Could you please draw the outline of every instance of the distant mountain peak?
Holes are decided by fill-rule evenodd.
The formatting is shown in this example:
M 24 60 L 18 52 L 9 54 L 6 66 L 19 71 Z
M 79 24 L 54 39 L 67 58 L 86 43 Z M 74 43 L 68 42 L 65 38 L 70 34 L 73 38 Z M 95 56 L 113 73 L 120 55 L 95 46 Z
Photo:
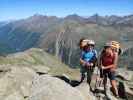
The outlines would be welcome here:
M 28 19 L 33 20 L 49 20 L 50 18 L 50 20 L 54 19 L 58 19 L 58 17 L 54 16 L 50 16 L 38 14 L 34 14 L 34 15 L 28 18 Z
M 72 14 L 65 17 L 82 17 L 77 14 Z
M 29 19 L 35 19 L 42 18 L 46 18 L 48 17 L 40 14 L 34 14 L 34 15 L 29 17 Z

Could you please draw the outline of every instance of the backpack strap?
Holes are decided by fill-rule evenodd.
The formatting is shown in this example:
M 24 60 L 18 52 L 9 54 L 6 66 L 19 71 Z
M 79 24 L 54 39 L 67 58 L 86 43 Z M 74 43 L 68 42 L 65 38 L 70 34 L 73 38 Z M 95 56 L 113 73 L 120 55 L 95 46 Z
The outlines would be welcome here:
M 94 57 L 98 58 L 97 57 L 97 51 L 94 49 L 92 52 L 94 53 Z
M 90 61 L 92 62 L 97 59 L 97 51 L 95 49 L 92 51 L 94 54 Z

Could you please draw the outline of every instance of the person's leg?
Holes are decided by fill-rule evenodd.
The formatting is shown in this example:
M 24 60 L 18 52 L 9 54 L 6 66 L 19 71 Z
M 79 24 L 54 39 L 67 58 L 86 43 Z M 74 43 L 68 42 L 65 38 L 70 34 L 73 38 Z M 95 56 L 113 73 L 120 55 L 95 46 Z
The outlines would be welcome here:
M 104 78 L 103 71 L 104 70 L 100 69 L 100 78 L 99 76 L 100 81 L 98 85 L 99 86 L 103 86 L 103 82 Z
M 104 91 L 106 95 L 107 85 L 107 76 L 105 74 L 103 82 L 104 86 Z
M 104 78 L 103 71 L 104 70 L 100 69 L 100 78 Z
M 103 79 L 104 91 L 104 92 L 106 96 L 107 84 L 107 79 L 108 75 L 106 74 L 109 74 L 105 71 L 103 71 Z
M 117 95 L 118 97 L 118 91 L 116 81 L 115 76 L 115 72 L 110 72 L 109 76 L 112 87 L 112 91 L 116 97 Z
M 85 72 L 86 74 L 85 68 L 82 67 L 81 70 L 81 78 L 80 83 L 81 81 L 82 83 L 85 78 Z
M 85 73 L 81 73 L 81 78 L 80 82 L 84 82 L 83 81 L 85 78 Z
M 90 86 L 91 80 L 91 79 L 93 72 L 90 68 L 87 72 L 87 82 Z
M 115 96 L 118 96 L 118 88 L 117 90 L 116 80 L 111 80 L 112 90 Z

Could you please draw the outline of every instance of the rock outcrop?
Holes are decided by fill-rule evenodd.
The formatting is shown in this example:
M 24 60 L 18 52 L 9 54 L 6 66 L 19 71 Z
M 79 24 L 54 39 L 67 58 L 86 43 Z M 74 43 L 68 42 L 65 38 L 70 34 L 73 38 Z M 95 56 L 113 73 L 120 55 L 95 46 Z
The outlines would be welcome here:
M 96 92 L 91 90 L 89 85 L 87 84 L 86 80 L 82 83 L 76 80 L 71 80 L 67 75 L 63 74 L 59 76 L 54 76 L 49 74 L 48 71 L 49 69 L 46 67 L 41 66 L 41 69 L 40 66 L 12 66 L 8 65 L 7 67 L 5 66 L 0 66 L 0 100 L 109 100 L 107 99 L 114 100 L 118 100 L 125 99 L 132 100 L 133 96 L 132 83 L 133 83 L 132 78 L 130 75 L 132 75 L 132 71 L 127 71 L 122 69 L 118 69 L 117 77 L 119 93 L 122 96 L 119 98 L 114 97 L 111 91 L 110 90 L 110 82 L 108 81 L 107 95 L 106 97 L 102 91 L 103 91 L 103 87 L 96 88 L 101 92 Z M 96 73 L 94 73 L 93 83 L 95 81 L 96 77 Z M 128 77 L 125 75 L 127 72 L 129 77 Z
M 86 99 L 82 93 L 77 89 L 72 87 L 68 84 L 61 80 L 57 78 L 49 76 L 50 75 L 44 75 L 36 77 L 33 81 L 33 84 L 31 90 L 31 94 L 29 98 L 29 100 L 86 100 Z
M 30 92 L 30 90 L 32 83 L 33 78 L 37 75 L 33 70 L 27 67 L 21 67 L 23 68 L 16 67 L 12 67 L 10 71 L 4 74 L 0 79 L 0 100 L 24 100 L 25 97 L 29 96 Z

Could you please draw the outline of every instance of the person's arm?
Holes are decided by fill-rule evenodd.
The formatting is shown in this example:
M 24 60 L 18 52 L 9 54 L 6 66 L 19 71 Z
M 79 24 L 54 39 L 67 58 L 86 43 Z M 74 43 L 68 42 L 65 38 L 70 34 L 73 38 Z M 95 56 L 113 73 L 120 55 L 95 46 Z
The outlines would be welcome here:
M 102 55 L 101 53 L 98 63 L 98 67 L 101 68 L 103 66 L 102 63 Z
M 116 68 L 118 61 L 118 55 L 119 54 L 115 53 L 114 63 L 111 65 L 104 67 L 101 68 L 104 69 Z
M 91 66 L 97 65 L 98 61 L 97 63 L 98 55 L 97 57 L 97 52 L 98 51 L 94 50 L 94 55 L 90 63 Z
M 84 66 L 91 66 L 91 63 L 87 62 L 80 58 L 80 64 Z
M 86 63 L 83 59 L 84 52 L 82 50 L 80 57 L 80 63 L 81 65 L 85 65 L 85 63 Z
M 80 63 L 81 65 L 85 65 L 86 62 L 82 59 L 80 57 Z
M 104 50 L 102 50 L 99 56 L 98 63 L 98 67 L 101 68 L 102 68 L 103 64 L 102 66 L 102 59 L 104 52 Z

